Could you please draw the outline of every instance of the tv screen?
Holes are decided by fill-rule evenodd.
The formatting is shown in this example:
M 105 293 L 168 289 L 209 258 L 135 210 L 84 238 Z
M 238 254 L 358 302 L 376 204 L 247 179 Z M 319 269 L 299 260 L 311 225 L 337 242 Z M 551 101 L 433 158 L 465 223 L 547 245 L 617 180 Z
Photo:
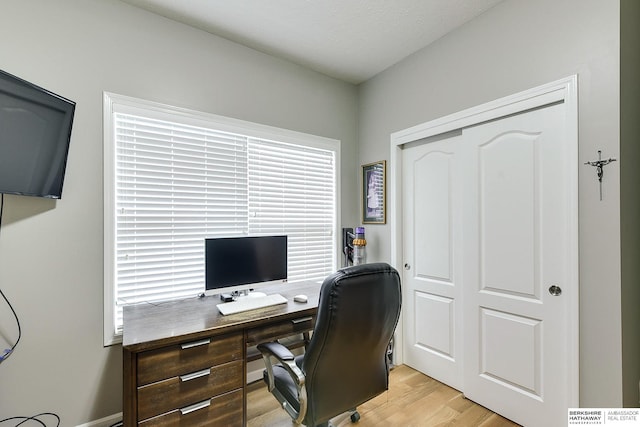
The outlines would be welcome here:
M 0 70 L 0 193 L 5 193 L 52 198 L 57 199 L 61 197 L 75 107 L 75 103 L 40 87 Z
M 206 288 L 207 294 L 229 292 L 274 283 L 287 281 L 287 236 L 259 236 L 255 237 L 215 238 L 205 239 L 205 276 Z

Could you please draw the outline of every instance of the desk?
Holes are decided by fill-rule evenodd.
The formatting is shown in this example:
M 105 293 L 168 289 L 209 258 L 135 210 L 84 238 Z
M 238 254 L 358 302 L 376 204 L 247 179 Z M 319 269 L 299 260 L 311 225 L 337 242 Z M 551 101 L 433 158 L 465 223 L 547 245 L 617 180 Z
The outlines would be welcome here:
M 246 426 L 246 366 L 248 361 L 259 358 L 258 354 L 250 351 L 256 344 L 311 331 L 314 325 L 320 288 L 320 283 L 290 283 L 263 289 L 267 293 L 279 293 L 288 299 L 288 303 L 225 316 L 219 313 L 216 306 L 220 301 L 218 296 L 188 299 L 157 304 L 142 304 L 124 307 L 123 352 L 123 419 L 125 427 L 137 425 L 146 426 Z M 308 303 L 293 302 L 293 295 L 304 294 L 308 296 Z M 300 340 L 294 345 L 304 345 L 304 341 Z

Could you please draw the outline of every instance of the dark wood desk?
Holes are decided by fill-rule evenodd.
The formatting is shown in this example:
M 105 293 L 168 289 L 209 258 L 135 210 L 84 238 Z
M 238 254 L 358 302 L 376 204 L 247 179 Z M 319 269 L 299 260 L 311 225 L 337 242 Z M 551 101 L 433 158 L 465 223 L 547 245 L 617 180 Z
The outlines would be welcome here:
M 265 289 L 265 293 L 279 293 L 288 299 L 288 303 L 226 316 L 219 314 L 216 305 L 221 302 L 217 296 L 188 299 L 157 304 L 143 304 L 124 307 L 123 352 L 123 420 L 125 426 L 141 425 L 146 426 L 246 426 L 246 362 L 260 357 L 250 351 L 257 344 L 298 334 L 305 334 L 314 327 L 320 284 L 308 283 L 292 283 Z M 293 302 L 293 295 L 304 294 L 308 296 L 308 303 Z M 304 344 L 304 339 L 300 339 L 294 346 Z

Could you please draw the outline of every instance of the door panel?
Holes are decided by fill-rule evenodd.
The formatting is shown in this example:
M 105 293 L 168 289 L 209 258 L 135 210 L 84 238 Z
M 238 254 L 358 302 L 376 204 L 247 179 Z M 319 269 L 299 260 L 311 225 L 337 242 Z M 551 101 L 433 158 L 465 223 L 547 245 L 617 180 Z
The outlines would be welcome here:
M 465 200 L 475 202 L 465 204 L 464 214 L 465 243 L 464 326 L 466 359 L 470 361 L 464 368 L 464 392 L 467 397 L 523 425 L 532 426 L 558 425 L 566 422 L 566 411 L 569 406 L 567 390 L 568 374 L 566 370 L 568 349 L 566 345 L 569 326 L 565 315 L 569 310 L 569 292 L 554 297 L 545 290 L 553 284 L 569 289 L 569 210 L 568 183 L 563 172 L 569 159 L 562 140 L 563 118 L 561 105 L 554 105 L 465 129 L 463 133 L 467 157 L 464 182 L 477 184 L 465 186 Z
M 446 139 L 420 145 L 407 151 L 408 156 L 403 159 L 403 184 L 409 196 L 404 198 L 404 223 L 406 227 L 404 245 L 405 261 L 410 267 L 404 272 L 403 283 L 404 306 L 412 308 L 405 311 L 405 362 L 427 374 L 455 388 L 460 388 L 462 369 L 459 360 L 462 356 L 461 328 L 462 304 L 460 298 L 461 290 L 458 283 L 461 265 L 455 260 L 460 258 L 460 208 L 460 190 L 456 171 L 457 141 L 459 134 Z
M 497 136 L 486 143 L 478 146 L 479 168 L 477 178 L 481 180 L 479 184 L 480 218 L 480 236 L 481 288 L 521 295 L 532 295 L 534 288 L 534 267 L 536 262 L 535 233 L 536 214 L 534 209 L 536 186 L 534 179 L 536 147 L 536 134 L 505 133 Z M 509 259 L 509 263 L 505 263 L 504 259 Z
M 448 358 L 453 359 L 454 355 L 454 344 L 453 346 L 454 328 L 455 300 L 425 292 L 416 291 L 415 296 L 416 329 L 415 334 L 415 344 L 424 349 Z M 425 325 L 438 325 L 438 327 L 429 327 Z
M 425 238 L 417 238 L 414 243 L 415 253 L 415 275 L 426 280 L 430 278 L 438 280 L 442 283 L 452 283 L 452 261 L 451 257 L 452 241 L 452 218 L 451 203 L 452 191 L 451 172 L 454 154 L 450 152 L 431 151 L 420 158 L 415 160 L 413 170 L 414 187 L 419 190 L 420 196 L 413 199 L 415 235 Z
M 480 344 L 480 375 L 505 387 L 512 387 L 540 398 L 542 381 L 540 366 L 541 356 L 541 321 L 485 308 L 480 308 L 481 337 Z M 509 353 L 494 351 L 494 349 L 502 347 L 505 341 L 509 342 L 511 349 Z

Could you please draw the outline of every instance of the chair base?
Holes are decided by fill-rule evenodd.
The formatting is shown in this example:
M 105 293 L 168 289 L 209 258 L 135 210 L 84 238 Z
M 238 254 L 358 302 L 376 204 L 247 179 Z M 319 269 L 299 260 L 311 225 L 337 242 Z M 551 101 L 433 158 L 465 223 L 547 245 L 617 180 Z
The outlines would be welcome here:
M 348 412 L 351 412 L 350 417 L 351 423 L 356 423 L 360 420 L 360 416 L 359 412 L 355 409 L 352 410 Z M 326 422 L 318 425 L 315 427 L 334 427 L 329 421 Z

